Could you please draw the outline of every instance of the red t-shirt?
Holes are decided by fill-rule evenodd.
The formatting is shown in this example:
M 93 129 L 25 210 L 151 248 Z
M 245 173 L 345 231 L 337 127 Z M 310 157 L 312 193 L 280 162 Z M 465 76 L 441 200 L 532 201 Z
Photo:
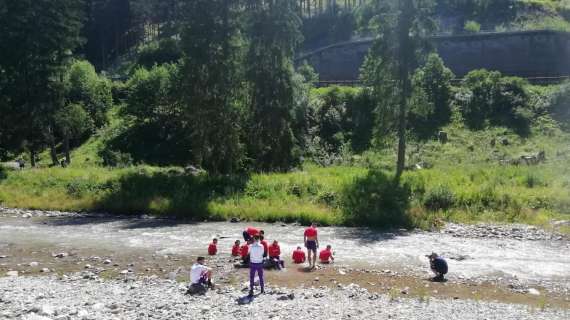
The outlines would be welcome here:
M 249 252 L 249 246 L 246 244 L 245 244 L 240 247 L 240 254 L 242 258 L 247 256 Z
M 321 262 L 329 262 L 332 256 L 332 252 L 330 250 L 326 249 L 325 249 L 321 251 L 319 255 L 319 260 L 320 258 Z
M 272 244 L 268 249 L 268 253 L 269 257 L 276 257 L 280 256 L 281 252 L 280 251 L 280 247 L 281 246 Z
M 258 234 L 260 233 L 258 229 L 252 227 L 248 227 L 246 230 L 247 233 L 252 237 L 256 235 L 260 235 Z
M 217 251 L 217 245 L 213 243 L 211 243 L 208 247 L 208 254 L 211 255 L 216 255 Z
M 317 235 L 317 229 L 312 227 L 310 227 L 306 229 L 304 233 L 304 236 L 309 237 L 316 237 Z
M 305 252 L 301 250 L 295 250 L 293 253 L 292 258 L 295 264 L 297 264 L 304 263 L 306 259 Z
M 240 247 L 239 245 L 236 245 L 232 246 L 232 248 L 231 255 L 234 256 L 239 256 L 240 252 Z
M 267 241 L 263 240 L 260 243 L 263 245 L 264 249 L 264 253 L 267 254 L 268 252 L 268 245 Z

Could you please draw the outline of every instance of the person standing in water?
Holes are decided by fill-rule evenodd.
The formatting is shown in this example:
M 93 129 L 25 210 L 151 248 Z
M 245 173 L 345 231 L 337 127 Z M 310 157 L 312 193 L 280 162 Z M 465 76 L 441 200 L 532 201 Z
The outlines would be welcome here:
M 254 243 L 250 247 L 249 251 L 250 263 L 249 262 L 250 270 L 250 286 L 249 297 L 253 297 L 254 291 L 254 281 L 256 272 L 259 278 L 260 289 L 262 294 L 264 293 L 264 278 L 263 269 L 264 255 L 265 251 L 263 246 L 260 243 L 260 236 L 256 235 L 253 239 L 254 239 Z
M 316 229 L 316 223 L 313 222 L 310 227 L 305 230 L 304 235 L 304 239 L 305 247 L 307 248 L 308 256 L 309 268 L 316 268 L 317 250 L 319 246 L 317 227 Z

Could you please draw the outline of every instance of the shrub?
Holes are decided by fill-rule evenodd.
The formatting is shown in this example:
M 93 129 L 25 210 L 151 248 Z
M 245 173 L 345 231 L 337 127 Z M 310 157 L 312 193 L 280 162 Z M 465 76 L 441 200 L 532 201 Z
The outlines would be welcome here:
M 521 135 L 526 135 L 529 131 L 531 113 L 528 105 L 529 95 L 526 89 L 527 84 L 525 80 L 515 77 L 503 77 L 500 72 L 494 71 L 488 71 L 483 69 L 470 72 L 466 77 L 459 98 L 464 118 L 467 124 L 473 129 L 482 129 L 487 122 L 494 125 L 503 125 L 511 128 Z
M 139 50 L 137 62 L 138 65 L 149 69 L 156 65 L 168 64 L 169 63 L 174 63 L 179 60 L 182 56 L 182 51 L 177 40 L 169 38 L 167 39 L 163 39 L 157 42 L 154 42 L 144 46 Z
M 562 85 L 561 85 L 559 89 L 552 94 L 550 100 L 550 111 L 555 119 L 560 122 L 565 129 L 570 129 L 570 82 L 568 82 Z
M 410 192 L 406 186 L 402 186 L 389 177 L 381 171 L 371 170 L 366 176 L 357 178 L 350 184 L 345 187 L 342 194 L 342 198 L 343 210 L 347 218 L 347 220 L 356 224 L 383 227 L 410 226 L 410 221 L 407 213 Z
M 446 186 L 437 186 L 426 193 L 424 197 L 423 203 L 426 208 L 433 211 L 442 210 L 446 210 L 452 207 L 455 203 L 455 196 L 451 190 Z
M 481 28 L 481 26 L 478 22 L 470 20 L 466 22 L 464 28 L 465 31 L 471 33 L 476 33 L 480 32 Z
M 125 167 L 133 165 L 133 160 L 130 154 L 112 150 L 107 147 L 99 152 L 99 155 L 103 161 L 104 166 L 117 167 Z

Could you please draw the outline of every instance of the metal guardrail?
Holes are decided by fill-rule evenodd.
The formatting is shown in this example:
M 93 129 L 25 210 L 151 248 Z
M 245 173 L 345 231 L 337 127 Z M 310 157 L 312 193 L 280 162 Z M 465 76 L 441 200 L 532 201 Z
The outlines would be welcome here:
M 570 81 L 570 75 L 566 76 L 548 76 L 542 77 L 538 76 L 528 77 L 521 77 L 526 80 L 532 84 L 556 84 L 561 83 L 566 81 Z M 324 87 L 337 85 L 348 86 L 362 86 L 362 80 L 323 80 L 314 82 L 315 86 L 320 87 Z M 464 81 L 464 78 L 457 78 L 450 81 L 453 83 L 458 84 Z

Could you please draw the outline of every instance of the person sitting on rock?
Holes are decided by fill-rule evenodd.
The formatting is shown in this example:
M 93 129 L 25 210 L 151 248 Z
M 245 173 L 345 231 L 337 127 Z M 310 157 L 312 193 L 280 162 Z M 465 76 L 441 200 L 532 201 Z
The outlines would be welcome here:
M 293 262 L 296 264 L 301 264 L 305 262 L 306 261 L 306 257 L 305 253 L 299 245 L 295 251 L 293 251 L 292 258 Z
M 218 241 L 215 237 L 210 245 L 209 243 L 208 250 L 208 254 L 211 255 L 216 255 L 217 253 L 217 245 Z
M 268 248 L 269 261 L 271 262 L 272 267 L 277 268 L 275 269 L 280 270 L 285 267 L 284 266 L 284 261 L 280 259 L 281 250 L 277 240 L 274 240 L 274 241 Z
M 242 245 L 240 248 L 240 254 L 242 261 L 242 265 L 245 266 L 249 266 L 249 245 L 253 244 L 251 240 Z
M 205 265 L 205 257 L 198 257 L 196 262 L 191 268 L 190 277 L 191 283 L 188 289 L 187 293 L 192 294 L 204 294 L 207 290 L 207 288 L 213 289 L 214 287 L 212 280 L 212 270 Z
M 240 254 L 240 240 L 236 240 L 233 246 L 232 245 L 231 255 L 234 257 L 238 257 Z
M 432 281 L 441 282 L 445 281 L 444 276 L 444 275 L 448 273 L 448 265 L 446 261 L 436 253 L 433 253 L 430 255 L 425 256 L 428 257 L 430 261 L 430 267 L 435 276 L 432 280 Z
M 327 245 L 326 249 L 322 250 L 319 255 L 319 259 L 322 264 L 328 264 L 334 262 L 334 259 L 331 245 Z

